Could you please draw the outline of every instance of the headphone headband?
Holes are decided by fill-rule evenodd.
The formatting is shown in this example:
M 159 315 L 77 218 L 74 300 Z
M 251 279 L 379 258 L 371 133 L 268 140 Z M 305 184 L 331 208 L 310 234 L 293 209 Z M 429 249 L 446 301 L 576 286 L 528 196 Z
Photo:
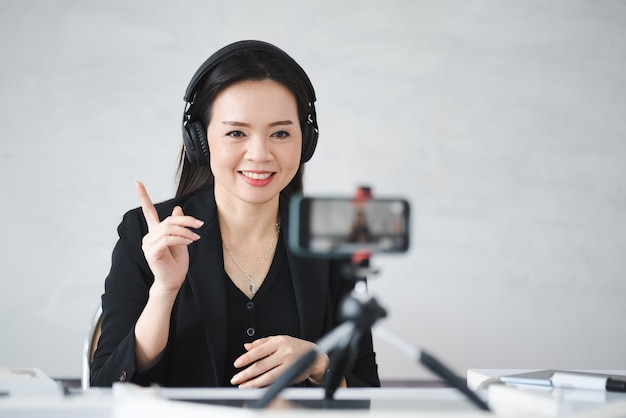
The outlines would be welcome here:
M 191 103 L 197 86 L 203 78 L 219 64 L 225 58 L 239 51 L 248 50 L 261 51 L 279 54 L 289 62 L 292 67 L 294 67 L 307 85 L 310 95 L 311 102 L 315 102 L 316 98 L 314 89 L 308 76 L 301 66 L 289 55 L 284 51 L 276 46 L 266 42 L 255 40 L 242 40 L 225 46 L 209 57 L 198 69 L 194 74 L 191 79 L 185 93 L 184 98 L 186 102 Z

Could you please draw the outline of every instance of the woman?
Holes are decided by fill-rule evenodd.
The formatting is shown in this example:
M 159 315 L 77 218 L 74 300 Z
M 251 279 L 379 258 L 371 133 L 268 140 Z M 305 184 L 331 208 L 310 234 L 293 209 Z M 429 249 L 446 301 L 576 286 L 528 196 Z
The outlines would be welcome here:
M 257 41 L 244 41 L 226 46 L 208 59 L 195 74 L 186 92 L 187 107 L 183 119 L 184 145 L 179 168 L 179 183 L 176 198 L 153 206 L 144 185 L 136 183 L 141 207 L 127 213 L 118 228 L 119 238 L 113 253 L 111 270 L 106 280 L 102 303 L 104 317 L 101 335 L 91 368 L 91 385 L 109 386 L 116 381 L 131 381 L 141 385 L 262 387 L 271 384 L 320 338 L 339 324 L 337 314 L 341 300 L 353 285 L 341 277 L 336 262 L 295 256 L 287 247 L 289 196 L 302 190 L 303 163 L 312 157 L 317 139 L 313 88 L 306 74 L 292 58 L 273 45 Z M 361 338 L 358 357 L 342 379 L 343 386 L 380 386 L 370 333 Z M 320 354 L 312 366 L 294 383 L 305 385 L 322 385 L 329 361 L 327 354 Z

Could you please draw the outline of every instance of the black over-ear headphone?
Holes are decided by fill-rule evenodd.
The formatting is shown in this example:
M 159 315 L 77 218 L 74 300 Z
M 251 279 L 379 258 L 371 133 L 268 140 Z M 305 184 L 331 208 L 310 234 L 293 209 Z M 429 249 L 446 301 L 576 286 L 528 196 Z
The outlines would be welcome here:
M 186 90 L 184 98 L 186 102 L 182 125 L 183 139 L 187 158 L 193 164 L 200 166 L 209 164 L 209 154 L 208 141 L 206 135 L 206 128 L 203 122 L 198 120 L 191 121 L 191 116 L 189 110 L 192 105 L 199 84 L 220 62 L 229 56 L 243 50 L 266 51 L 281 56 L 293 67 L 305 83 L 309 92 L 309 112 L 306 119 L 306 123 L 302 126 L 302 148 L 301 163 L 307 162 L 312 156 L 316 146 L 319 133 L 314 104 L 316 99 L 313 87 L 307 75 L 298 63 L 285 52 L 274 45 L 262 41 L 248 40 L 233 43 L 222 48 L 207 59 L 194 74 Z

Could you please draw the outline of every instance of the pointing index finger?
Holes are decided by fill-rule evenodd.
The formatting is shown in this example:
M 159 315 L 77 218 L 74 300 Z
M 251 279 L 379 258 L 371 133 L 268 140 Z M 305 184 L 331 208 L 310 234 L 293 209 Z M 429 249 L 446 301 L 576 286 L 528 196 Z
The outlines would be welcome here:
M 159 219 L 158 214 L 149 196 L 145 187 L 142 182 L 136 180 L 136 190 L 142 209 L 145 218 L 149 229 L 151 229 L 155 226 L 159 224 L 160 220 Z

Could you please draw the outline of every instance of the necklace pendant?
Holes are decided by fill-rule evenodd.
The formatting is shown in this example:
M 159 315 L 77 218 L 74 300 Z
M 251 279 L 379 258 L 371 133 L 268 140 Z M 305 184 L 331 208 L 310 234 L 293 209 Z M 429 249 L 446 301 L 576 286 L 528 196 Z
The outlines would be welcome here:
M 276 237 L 272 241 L 259 262 L 256 268 L 252 274 L 248 273 L 244 268 L 239 262 L 231 251 L 226 242 L 222 240 L 222 244 L 228 254 L 235 264 L 239 269 L 245 275 L 248 280 L 248 289 L 250 295 L 254 295 L 256 291 L 256 286 L 252 275 L 257 273 L 264 264 L 272 249 L 278 241 L 278 233 L 280 229 L 280 225 L 278 222 L 276 225 Z

